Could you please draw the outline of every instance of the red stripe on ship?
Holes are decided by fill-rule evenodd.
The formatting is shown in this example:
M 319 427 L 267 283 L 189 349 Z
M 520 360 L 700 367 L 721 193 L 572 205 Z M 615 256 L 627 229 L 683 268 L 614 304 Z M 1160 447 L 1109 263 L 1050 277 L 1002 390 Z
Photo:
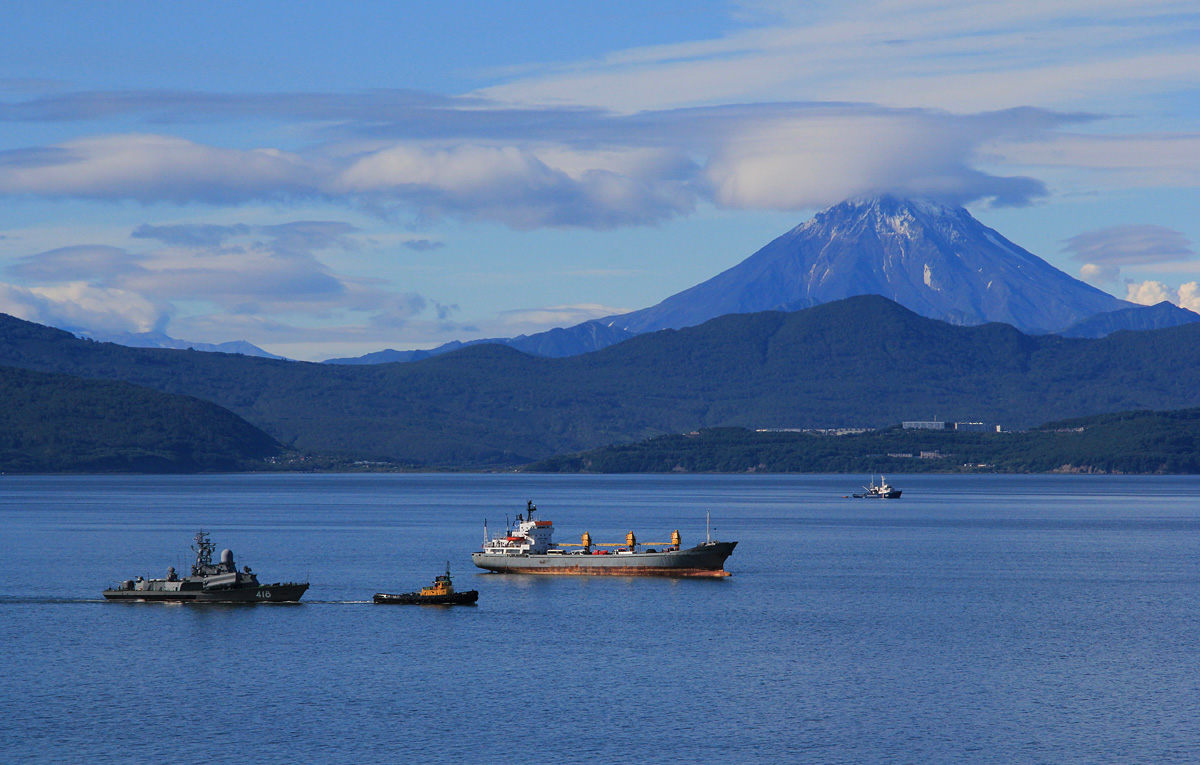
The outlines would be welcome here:
M 632 566 L 605 566 L 601 567 L 585 566 L 542 568 L 521 568 L 505 566 L 504 573 L 513 573 L 549 575 L 582 575 L 641 576 L 691 577 L 729 577 L 730 573 L 722 569 L 715 570 L 691 568 L 655 568 Z

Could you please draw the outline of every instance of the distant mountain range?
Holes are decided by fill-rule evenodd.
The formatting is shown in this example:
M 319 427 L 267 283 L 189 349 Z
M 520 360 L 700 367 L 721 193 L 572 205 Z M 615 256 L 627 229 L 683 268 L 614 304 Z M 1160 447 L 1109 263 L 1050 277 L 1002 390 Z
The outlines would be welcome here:
M 1105 337 L 1118 331 L 1140 331 L 1178 326 L 1191 323 L 1200 322 L 1200 314 L 1191 311 L 1164 301 L 1152 306 L 1135 306 L 1111 312 L 1097 314 L 1081 321 L 1057 333 L 1063 337 L 1082 338 L 1096 338 Z
M 1200 324 L 1117 334 L 1096 340 L 1026 335 L 1007 325 L 957 326 L 920 316 L 883 297 L 859 296 L 798 311 L 725 315 L 695 327 L 642 334 L 595 353 L 558 359 L 536 357 L 497 345 L 473 346 L 412 363 L 359 366 L 329 365 L 160 349 L 139 349 L 80 340 L 70 334 L 0 315 L 0 365 L 129 382 L 165 392 L 190 395 L 222 405 L 288 446 L 310 451 L 370 457 L 423 467 L 511 466 L 554 455 L 707 427 L 793 428 L 850 426 L 881 427 L 909 419 L 939 418 L 997 423 L 1014 430 L 1061 418 L 1137 409 L 1166 410 L 1200 406 L 1200 366 L 1194 362 Z
M 159 348 L 239 354 L 264 358 L 281 359 L 285 358 L 270 353 L 246 341 L 233 341 L 216 344 L 202 343 L 176 339 L 159 332 L 129 333 L 100 333 L 87 330 L 73 330 L 77 337 L 138 348 Z
M 980 223 L 963 208 L 884 195 L 844 201 L 779 237 L 731 269 L 648 308 L 530 335 L 451 342 L 431 349 L 379 351 L 356 357 L 327 359 L 326 364 L 359 365 L 417 361 L 481 344 L 503 345 L 534 355 L 558 359 L 593 352 L 647 332 L 695 326 L 721 315 L 767 311 L 794 311 L 857 295 L 882 295 L 921 315 L 964 326 L 1000 321 L 1030 334 L 1058 333 L 1071 337 L 1100 337 L 1117 331 L 1156 329 L 1200 320 L 1200 315 L 1172 305 L 1135 306 L 1071 277 Z M 97 333 L 80 330 L 76 335 L 132 347 L 187 349 L 281 359 L 245 341 L 211 344 L 178 340 L 160 333 Z
M 647 332 L 695 326 L 722 315 L 778 310 L 793 311 L 858 295 L 882 295 L 923 316 L 962 325 L 1002 322 L 1034 335 L 1071 330 L 1075 336 L 1095 337 L 1123 329 L 1147 329 L 1200 320 L 1200 316 L 1180 309 L 1134 306 L 1068 275 L 978 222 L 966 209 L 884 195 L 848 201 L 835 205 L 775 240 L 729 270 L 645 309 L 534 335 L 450 343 L 428 351 L 384 351 L 353 359 L 333 359 L 327 363 L 374 363 L 417 360 L 479 343 L 504 344 L 535 355 L 565 357 L 591 352 Z M 1107 318 L 1083 324 L 1102 313 Z
M 354 365 L 417 361 L 475 345 L 486 344 L 504 345 L 532 355 L 554 358 L 561 358 L 590 352 L 616 344 L 634 336 L 634 333 L 594 320 L 567 328 L 557 328 L 531 335 L 521 335 L 515 338 L 501 338 L 479 339 L 465 342 L 455 341 L 427 350 L 398 351 L 389 349 L 358 357 L 328 359 L 322 363 Z

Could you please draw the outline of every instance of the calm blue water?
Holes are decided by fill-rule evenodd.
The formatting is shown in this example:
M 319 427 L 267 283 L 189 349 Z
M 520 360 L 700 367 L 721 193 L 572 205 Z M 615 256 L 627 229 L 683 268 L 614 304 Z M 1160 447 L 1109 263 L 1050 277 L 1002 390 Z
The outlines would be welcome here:
M 651 763 L 1188 763 L 1200 761 L 1200 478 L 894 476 L 905 497 L 892 503 L 842 499 L 866 477 L 409 475 L 403 476 L 0 477 L 0 641 L 0 760 L 5 762 L 120 763 L 646 762 Z M 713 512 L 714 537 L 740 541 L 722 581 L 509 577 L 474 573 L 467 554 L 481 542 L 483 519 L 495 530 L 533 498 L 566 542 L 588 529 L 597 540 L 619 541 L 631 529 L 645 542 L 665 541 L 676 527 L 688 545 L 703 538 L 705 511 Z M 115 580 L 189 567 L 191 538 L 201 526 L 266 581 L 308 578 L 313 584 L 301 605 L 199 606 L 106 603 L 98 592 Z M 481 591 L 477 608 L 374 607 L 373 592 L 415 590 L 450 560 L 459 588 Z

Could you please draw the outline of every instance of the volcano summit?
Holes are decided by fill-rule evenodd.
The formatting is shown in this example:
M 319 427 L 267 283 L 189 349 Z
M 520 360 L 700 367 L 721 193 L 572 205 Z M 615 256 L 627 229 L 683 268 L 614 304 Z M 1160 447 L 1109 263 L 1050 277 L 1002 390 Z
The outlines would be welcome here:
M 845 201 L 828 209 L 776 239 L 739 264 L 702 283 L 670 297 L 655 306 L 602 320 L 634 334 L 695 325 L 724 314 L 777 310 L 792 311 L 867 293 L 884 296 L 924 316 L 962 325 L 1002 321 L 1030 334 L 1057 331 L 1096 314 L 1127 308 L 1131 305 L 1064 273 L 979 222 L 965 210 L 928 202 L 882 196 Z
M 480 343 L 504 344 L 537 356 L 566 357 L 595 351 L 647 332 L 695 326 L 722 315 L 799 310 L 860 295 L 881 295 L 921 315 L 959 325 L 1005 322 L 1029 334 L 1054 333 L 1068 329 L 1098 337 L 1117 330 L 1176 325 L 1200 319 L 1187 311 L 1151 310 L 1119 299 L 1066 274 L 977 221 L 966 209 L 884 195 L 843 201 L 774 240 L 737 265 L 704 282 L 676 294 L 651 307 L 527 336 L 454 342 L 429 351 L 385 351 L 354 359 L 333 359 L 329 363 L 376 363 L 424 358 Z M 1100 315 L 1108 315 L 1078 329 L 1073 327 Z

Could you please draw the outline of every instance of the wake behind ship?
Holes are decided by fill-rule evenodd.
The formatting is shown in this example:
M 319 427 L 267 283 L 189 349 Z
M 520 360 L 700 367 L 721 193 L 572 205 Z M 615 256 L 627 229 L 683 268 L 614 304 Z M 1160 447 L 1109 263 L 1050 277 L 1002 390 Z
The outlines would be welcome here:
M 588 532 L 583 533 L 580 544 L 556 544 L 552 541 L 553 521 L 533 519 L 537 508 L 529 501 L 524 517 L 518 513 L 516 529 L 506 529 L 505 535 L 485 540 L 482 551 L 473 553 L 472 559 L 476 566 L 493 572 L 526 574 L 697 577 L 723 577 L 731 575 L 722 568 L 738 543 L 709 540 L 688 549 L 682 549 L 679 531 L 673 532 L 671 543 L 662 543 L 662 550 L 638 544 L 633 532 L 627 534 L 625 544 L 593 544 Z

